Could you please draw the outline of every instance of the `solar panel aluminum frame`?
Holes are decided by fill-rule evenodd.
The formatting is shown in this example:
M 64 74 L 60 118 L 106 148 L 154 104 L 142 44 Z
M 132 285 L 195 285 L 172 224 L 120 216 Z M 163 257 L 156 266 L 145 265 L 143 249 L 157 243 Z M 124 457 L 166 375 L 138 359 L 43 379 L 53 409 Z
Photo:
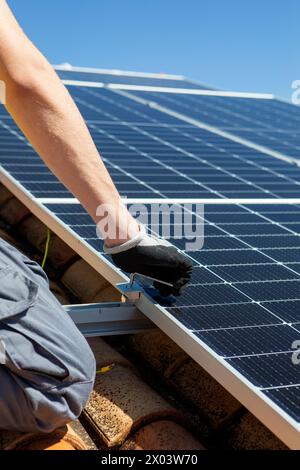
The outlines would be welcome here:
M 300 425 L 249 381 L 204 343 L 194 335 L 168 312 L 168 311 L 158 304 L 154 303 L 153 299 L 146 294 L 142 294 L 136 304 L 137 308 L 149 319 L 153 322 L 183 349 L 202 367 L 251 412 L 261 421 L 290 448 L 295 450 L 300 448 Z M 35 198 L 7 172 L 0 168 L 0 180 L 26 207 L 58 236 L 63 240 L 88 263 L 114 286 L 119 283 L 129 282 L 129 278 L 77 235 L 66 225 L 60 221 L 57 217 Z
M 250 199 L 246 198 L 235 198 L 225 199 L 217 198 L 219 199 L 209 198 L 159 198 L 124 198 L 123 202 L 128 205 L 131 204 L 179 204 L 192 204 L 215 205 L 226 205 L 230 204 L 235 205 L 254 205 L 258 204 L 265 205 L 275 205 L 300 204 L 300 198 L 271 198 L 273 199 L 265 198 L 254 198 Z M 35 200 L 42 204 L 80 204 L 79 200 L 75 198 L 35 198 Z
M 112 90 L 137 91 L 142 91 L 157 92 L 195 95 L 210 96 L 235 97 L 256 99 L 260 98 L 269 99 L 273 99 L 275 95 L 269 94 L 246 92 L 234 92 L 214 90 L 207 90 L 183 88 L 169 87 L 163 87 L 148 85 L 135 85 L 127 84 L 109 83 L 88 81 L 69 79 L 61 79 L 65 86 L 79 86 L 99 88 L 104 88 Z
M 174 94 L 186 94 L 193 95 L 210 96 L 233 97 L 247 98 L 258 99 L 274 99 L 274 95 L 266 93 L 244 92 L 225 91 L 221 90 L 192 89 L 186 88 L 166 87 L 162 87 L 146 85 L 137 85 L 117 84 L 113 83 L 111 84 L 106 84 L 106 87 L 110 89 L 117 89 L 124 90 L 158 92 Z
M 58 71 L 73 72 L 88 73 L 93 73 L 101 75 L 101 74 L 110 75 L 120 76 L 139 77 L 144 78 L 163 79 L 167 79 L 182 81 L 187 79 L 183 75 L 178 75 L 161 73 L 141 72 L 131 71 L 127 71 L 115 69 L 106 69 L 89 67 L 73 66 L 70 64 L 63 64 L 61 65 L 54 65 L 54 69 Z

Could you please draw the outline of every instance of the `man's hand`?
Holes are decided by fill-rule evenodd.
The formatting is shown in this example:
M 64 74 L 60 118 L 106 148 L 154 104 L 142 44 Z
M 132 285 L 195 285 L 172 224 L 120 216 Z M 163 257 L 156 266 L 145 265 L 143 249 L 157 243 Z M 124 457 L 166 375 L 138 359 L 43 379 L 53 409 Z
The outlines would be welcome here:
M 140 233 L 133 239 L 121 245 L 110 248 L 104 246 L 105 252 L 111 255 L 112 259 L 117 266 L 127 273 L 137 273 L 152 277 L 173 284 L 173 288 L 165 285 L 158 282 L 154 282 L 154 287 L 158 289 L 161 295 L 166 296 L 172 295 L 179 296 L 182 292 L 185 285 L 189 282 L 192 272 L 192 264 L 189 258 L 183 255 L 174 247 L 167 242 L 156 237 L 147 235 L 144 227 L 141 227 Z

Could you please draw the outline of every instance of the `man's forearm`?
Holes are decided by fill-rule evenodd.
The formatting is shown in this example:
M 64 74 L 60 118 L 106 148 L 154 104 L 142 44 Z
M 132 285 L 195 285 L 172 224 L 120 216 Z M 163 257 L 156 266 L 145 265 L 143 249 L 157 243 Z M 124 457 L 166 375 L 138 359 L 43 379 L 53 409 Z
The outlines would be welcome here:
M 96 211 L 98 206 L 104 204 L 109 204 L 116 209 L 115 215 L 111 213 L 112 221 L 121 231 L 116 239 L 112 239 L 107 243 L 114 244 L 128 238 L 128 234 L 123 233 L 118 220 L 114 220 L 122 210 L 121 218 L 125 228 L 126 222 L 130 223 L 134 234 L 138 229 L 128 212 L 121 209 L 120 197 L 101 159 L 88 130 L 74 102 L 50 65 L 46 60 L 27 38 L 19 27 L 5 2 L 0 0 L 0 78 L 6 82 L 6 107 L 33 146 L 50 169 L 81 202 L 97 223 Z M 17 46 L 22 44 L 22 48 Z

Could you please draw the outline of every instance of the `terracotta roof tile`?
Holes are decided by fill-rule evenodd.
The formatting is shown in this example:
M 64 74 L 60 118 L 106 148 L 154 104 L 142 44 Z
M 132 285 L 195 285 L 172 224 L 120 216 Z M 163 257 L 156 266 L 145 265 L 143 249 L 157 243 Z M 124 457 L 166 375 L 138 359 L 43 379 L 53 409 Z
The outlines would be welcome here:
M 87 406 L 84 413 L 89 422 L 95 428 L 102 438 L 105 443 L 110 447 L 119 445 L 123 443 L 130 433 L 144 424 L 167 417 L 179 420 L 185 419 L 177 410 L 170 405 L 147 385 L 131 370 L 121 365 L 117 365 L 110 372 L 97 376 L 95 386 Z
M 0 228 L 0 238 L 1 238 L 11 244 L 17 247 L 17 248 L 21 249 L 21 247 L 19 245 L 12 236 L 7 233 L 7 232 Z
M 277 437 L 249 412 L 245 412 L 242 417 L 231 425 L 228 432 L 228 443 L 229 447 L 238 450 L 287 450 L 287 448 Z
M 88 342 L 93 352 L 96 359 L 97 368 L 99 368 L 113 364 L 116 365 L 121 365 L 128 368 L 135 370 L 134 365 L 116 350 L 109 345 L 101 338 L 97 337 L 98 338 L 89 338 Z
M 169 379 L 168 382 L 186 399 L 190 401 L 200 414 L 204 416 L 213 428 L 217 428 L 221 426 L 233 416 L 241 407 L 240 403 L 236 400 L 217 382 L 198 365 L 180 348 L 169 338 L 160 331 L 153 331 L 155 332 L 143 333 L 131 337 L 129 343 L 133 350 L 138 353 L 158 372 L 162 374 Z
M 120 293 L 112 286 L 108 284 L 107 285 L 107 286 L 103 288 L 99 291 L 97 293 L 90 301 L 91 303 L 106 302 L 118 302 L 122 300 L 121 297 Z
M 192 360 L 190 360 L 181 366 L 172 376 L 170 380 L 174 386 L 185 398 L 189 400 L 198 411 L 202 415 L 206 418 L 214 429 L 221 427 L 237 413 L 241 408 L 241 404 L 202 368 Z
M 82 440 L 87 450 L 97 450 L 97 446 L 96 445 L 84 427 L 80 422 L 81 421 L 77 420 L 75 421 L 74 421 L 68 425 L 70 429 L 74 432 L 75 432 L 78 437 Z
M 44 250 L 47 237 L 47 230 L 45 225 L 38 219 L 33 215 L 31 215 L 21 222 L 21 223 L 18 227 L 18 231 L 22 234 L 23 238 L 33 246 L 39 251 L 41 252 Z
M 62 305 L 69 305 L 71 302 L 66 290 L 63 290 L 59 284 L 55 282 L 50 280 L 50 288 L 52 292 L 58 300 Z
M 133 350 L 147 360 L 156 371 L 168 377 L 178 369 L 183 363 L 189 359 L 189 356 L 167 336 L 159 330 L 154 330 L 154 331 L 138 334 L 130 337 L 129 343 Z
M 95 299 L 97 295 L 101 296 L 100 295 L 103 290 L 108 287 L 112 288 L 111 287 L 106 280 L 99 275 L 88 263 L 81 259 L 73 263 L 67 270 L 64 274 L 61 279 L 62 283 L 75 295 L 84 303 L 87 302 L 91 302 Z M 111 300 L 108 297 L 107 300 Z
M 5 204 L 0 207 L 0 215 L 3 220 L 8 224 L 12 226 L 14 226 L 18 224 L 27 217 L 30 213 L 30 212 L 19 200 L 15 198 L 10 198 Z
M 8 190 L 7 191 L 6 187 L 1 184 L 0 185 L 0 206 L 4 205 L 7 201 L 13 198 L 13 197 L 12 193 Z
M 145 426 L 138 431 L 125 442 L 121 448 L 121 450 L 150 450 L 154 451 L 167 450 L 204 450 L 204 448 L 189 432 L 179 425 L 171 421 L 162 420 L 152 423 Z

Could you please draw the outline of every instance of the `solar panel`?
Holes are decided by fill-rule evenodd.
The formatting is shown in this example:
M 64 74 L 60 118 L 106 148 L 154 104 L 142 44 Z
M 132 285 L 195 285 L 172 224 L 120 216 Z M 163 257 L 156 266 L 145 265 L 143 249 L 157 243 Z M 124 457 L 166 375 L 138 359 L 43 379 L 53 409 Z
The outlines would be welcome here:
M 205 243 L 202 251 L 186 253 L 194 260 L 195 265 L 193 278 L 185 293 L 173 306 L 163 307 L 164 316 L 158 318 L 158 324 L 168 330 L 168 334 L 174 337 L 181 345 L 191 341 L 192 355 L 207 368 L 206 360 L 198 346 L 208 347 L 210 352 L 226 368 L 225 364 L 230 366 L 241 375 L 257 396 L 272 399 L 289 414 L 289 419 L 295 420 L 294 426 L 299 430 L 300 410 L 293 406 L 292 411 L 287 405 L 289 397 L 300 383 L 300 369 L 292 363 L 293 342 L 299 339 L 300 274 L 290 265 L 284 265 L 275 256 L 276 249 L 281 249 L 283 238 L 295 237 L 294 232 L 290 230 L 291 219 L 296 218 L 300 211 L 300 207 L 289 205 L 225 206 L 210 205 L 206 206 L 205 226 Z M 84 240 L 94 248 L 101 250 L 101 242 L 97 239 L 93 221 L 78 204 L 47 204 L 47 208 L 81 237 L 85 230 L 89 235 Z M 270 239 L 269 228 L 275 226 L 280 228 L 282 234 L 273 236 L 272 249 L 257 249 L 256 239 Z M 259 231 L 259 235 L 237 236 L 235 227 L 252 224 L 253 234 L 258 223 L 265 229 Z M 292 216 L 286 221 L 277 221 L 284 213 Z M 179 327 L 180 335 L 178 331 L 174 333 L 174 320 Z M 234 248 L 231 243 L 232 238 L 240 244 Z M 218 237 L 220 243 L 210 243 Z M 209 226 L 214 229 L 213 234 L 209 233 Z M 300 249 L 296 247 L 290 249 L 295 252 Z M 177 241 L 173 238 L 172 242 L 176 245 Z M 300 240 L 298 233 L 296 239 Z
M 101 153 L 121 194 L 130 197 L 154 197 L 158 195 L 166 197 L 199 197 L 210 198 L 223 197 L 256 198 L 285 197 L 289 198 L 298 197 L 300 181 L 300 170 L 271 157 L 212 133 L 195 127 L 182 125 L 181 121 L 155 110 L 151 111 L 147 107 L 107 90 L 91 90 L 79 87 L 69 87 L 73 96 L 86 119 L 95 142 Z M 34 151 L 26 142 L 10 119 L 1 119 L 0 163 L 28 189 L 37 197 L 72 197 L 68 190 L 45 167 Z M 25 154 L 28 158 L 25 163 L 23 158 Z
M 300 120 L 300 110 L 297 106 L 274 99 L 260 99 L 223 96 L 203 96 L 194 94 L 133 91 L 129 93 L 136 96 L 158 104 L 179 113 L 212 126 L 225 130 L 233 134 L 253 142 L 294 158 L 300 158 L 300 134 L 299 130 Z
M 182 121 L 106 89 L 94 89 L 71 86 L 70 90 L 85 117 L 94 139 L 111 174 L 122 194 L 139 198 L 147 204 L 150 198 L 185 197 L 210 199 L 239 198 L 260 199 L 260 204 L 207 204 L 205 212 L 205 236 L 203 250 L 185 251 L 185 241 L 171 237 L 171 242 L 192 259 L 194 266 L 193 279 L 183 295 L 174 303 L 153 300 L 151 290 L 139 300 L 138 307 L 285 442 L 292 448 L 300 448 L 300 407 L 299 403 L 300 369 L 292 363 L 294 341 L 299 340 L 300 271 L 299 224 L 300 205 L 282 204 L 282 198 L 298 197 L 299 192 L 300 170 L 290 164 L 211 132 L 186 124 Z M 113 284 L 127 280 L 126 276 L 114 267 L 107 256 L 102 253 L 102 241 L 97 237 L 94 222 L 84 210 L 46 168 L 11 120 L 3 113 L 0 123 L 0 162 L 2 166 L 2 181 L 18 197 L 45 223 Z M 271 199 L 281 201 L 281 205 L 268 203 Z M 164 228 L 159 223 L 158 232 Z
M 93 71 L 87 72 L 79 69 L 75 70 L 63 70 L 56 66 L 57 73 L 62 80 L 70 80 L 83 82 L 84 81 L 96 83 L 132 85 L 144 86 L 178 88 L 191 89 L 211 89 L 211 88 L 200 84 L 194 83 L 179 76 L 174 76 L 162 74 L 149 74 L 127 73 L 115 71 L 97 72 Z
M 292 183 L 290 176 L 294 170 L 288 165 L 237 143 L 193 126 L 184 126 L 181 121 L 158 112 L 107 90 L 92 90 L 85 88 L 71 87 L 70 90 L 80 109 L 88 121 L 94 138 L 105 156 L 106 146 L 110 151 L 109 160 L 122 165 L 122 169 L 134 166 L 130 162 L 130 153 L 135 152 L 140 154 L 139 162 L 141 166 L 147 164 L 153 168 L 172 164 L 173 169 L 171 177 L 172 181 L 166 191 L 165 196 L 174 196 L 172 183 L 178 187 L 177 183 L 189 180 L 194 185 L 199 187 L 185 186 L 178 190 L 179 198 L 183 193 L 188 196 L 196 192 L 204 194 L 206 188 L 215 195 L 219 193 L 228 197 L 248 197 L 258 197 L 264 194 L 270 197 L 271 193 L 280 197 L 298 197 L 298 171 Z M 101 124 L 91 121 L 90 111 L 97 114 Z M 123 124 L 117 128 L 106 123 L 107 119 Z M 127 146 L 126 157 L 126 164 L 122 156 L 121 144 Z M 198 162 L 197 167 L 199 174 L 197 179 L 192 159 Z M 207 173 L 207 178 L 212 180 L 205 182 L 203 174 L 211 169 L 211 174 Z M 252 175 L 245 180 L 244 175 L 252 172 Z M 104 138 L 105 132 L 109 139 L 105 143 Z M 97 135 L 100 126 L 102 136 Z M 132 154 L 132 160 L 136 160 L 136 156 Z M 164 181 L 167 184 L 166 175 Z

